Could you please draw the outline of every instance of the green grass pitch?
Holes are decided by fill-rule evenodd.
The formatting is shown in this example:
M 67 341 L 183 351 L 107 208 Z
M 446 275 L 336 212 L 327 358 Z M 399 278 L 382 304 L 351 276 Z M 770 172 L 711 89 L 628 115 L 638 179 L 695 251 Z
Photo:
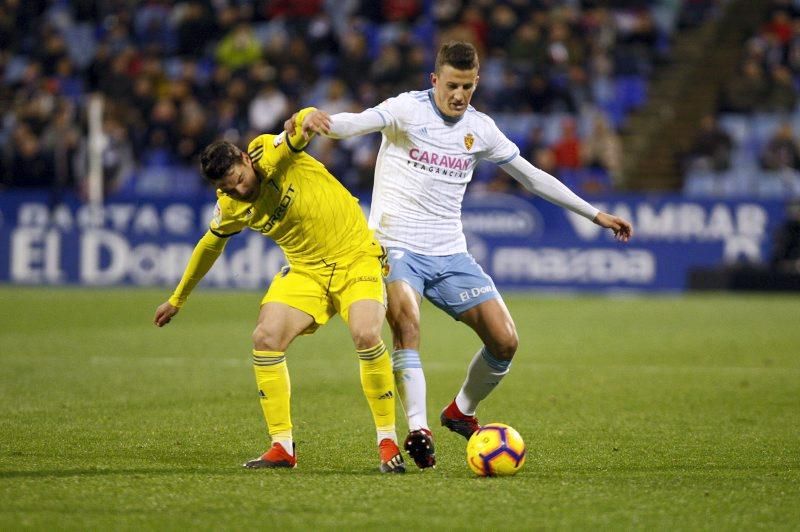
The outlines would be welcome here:
M 311 337 L 300 338 L 288 351 L 299 467 L 289 471 L 244 471 L 239 465 L 267 448 L 250 362 L 250 335 L 261 293 L 198 291 L 173 323 L 161 330 L 150 325 L 155 308 L 168 294 L 167 290 L 97 290 L 0 287 L 0 529 L 417 529 L 800 529 L 800 299 L 796 296 L 704 296 L 620 298 L 508 295 L 522 343 L 510 374 L 479 411 L 481 421 L 502 421 L 518 429 L 528 444 L 527 466 L 515 478 L 477 479 L 465 465 L 465 440 L 434 425 L 439 467 L 423 472 L 411 466 L 406 476 L 380 476 L 371 419 L 358 382 L 357 360 L 344 326 L 338 317 Z M 468 361 L 479 345 L 472 332 L 427 304 L 423 309 L 423 360 L 428 375 L 430 421 L 459 389 Z

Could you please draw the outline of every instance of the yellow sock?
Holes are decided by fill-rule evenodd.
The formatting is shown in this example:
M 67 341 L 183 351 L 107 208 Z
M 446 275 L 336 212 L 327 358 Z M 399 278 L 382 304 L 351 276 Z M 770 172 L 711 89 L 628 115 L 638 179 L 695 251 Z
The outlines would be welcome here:
M 291 454 L 291 430 L 290 403 L 291 389 L 288 369 L 283 352 L 263 351 L 253 350 L 253 363 L 261 405 L 271 438 L 275 442 L 281 442 Z
M 395 398 L 396 394 L 391 359 L 382 340 L 378 345 L 371 348 L 357 351 L 359 359 L 361 382 L 363 391 L 371 410 L 378 434 L 378 442 L 387 437 L 396 441 L 395 424 Z

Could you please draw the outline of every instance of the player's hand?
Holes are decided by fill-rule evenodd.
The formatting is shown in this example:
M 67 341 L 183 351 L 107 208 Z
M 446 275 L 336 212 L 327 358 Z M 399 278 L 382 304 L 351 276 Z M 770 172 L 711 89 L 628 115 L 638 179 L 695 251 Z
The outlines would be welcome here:
M 633 235 L 633 228 L 631 223 L 624 219 L 601 211 L 594 219 L 593 222 L 602 227 L 612 229 L 613 232 L 616 239 L 623 242 L 627 242 Z
M 311 133 L 322 134 L 326 134 L 330 132 L 331 122 L 331 118 L 329 114 L 321 110 L 315 110 L 304 117 L 302 128 L 303 136 L 305 140 L 310 140 Z
M 285 121 L 284 125 L 284 129 L 288 138 L 294 135 L 296 131 L 295 121 L 298 114 L 296 111 L 290 118 Z
M 312 133 L 325 134 L 329 133 L 331 125 L 331 119 L 329 114 L 320 110 L 316 110 L 305 116 L 302 126 L 302 133 L 305 140 L 308 141 Z M 297 113 L 294 113 L 290 118 L 285 121 L 284 125 L 284 129 L 288 137 L 295 135 L 297 131 L 296 124 Z
M 179 312 L 179 308 L 175 307 L 168 300 L 159 306 L 156 311 L 154 319 L 154 324 L 159 327 L 162 327 L 170 322 L 172 318 Z

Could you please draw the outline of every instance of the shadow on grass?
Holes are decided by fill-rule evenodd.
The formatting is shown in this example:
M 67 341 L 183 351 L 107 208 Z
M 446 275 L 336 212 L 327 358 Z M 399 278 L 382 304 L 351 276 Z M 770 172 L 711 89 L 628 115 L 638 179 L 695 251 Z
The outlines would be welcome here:
M 400 475 L 385 475 L 376 470 L 312 470 L 299 468 L 294 470 L 280 469 L 270 469 L 250 470 L 237 466 L 232 467 L 173 467 L 151 468 L 110 468 L 95 467 L 83 469 L 48 469 L 27 471 L 17 470 L 0 471 L 0 479 L 34 479 L 117 476 L 121 475 L 142 479 L 155 476 L 176 475 L 202 475 L 221 476 L 244 475 L 281 475 L 286 474 L 302 476 L 306 478 L 314 477 L 341 476 L 363 477 L 384 476 L 402 476 Z

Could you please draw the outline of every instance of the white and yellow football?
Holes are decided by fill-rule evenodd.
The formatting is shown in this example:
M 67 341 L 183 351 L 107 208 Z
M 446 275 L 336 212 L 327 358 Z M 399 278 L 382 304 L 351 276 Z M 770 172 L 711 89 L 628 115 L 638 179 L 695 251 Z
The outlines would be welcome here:
M 470 468 L 479 476 L 507 476 L 515 474 L 522 468 L 525 462 L 526 450 L 524 441 L 518 432 L 510 426 L 502 423 L 490 423 L 483 426 L 470 437 L 467 447 L 467 461 Z

